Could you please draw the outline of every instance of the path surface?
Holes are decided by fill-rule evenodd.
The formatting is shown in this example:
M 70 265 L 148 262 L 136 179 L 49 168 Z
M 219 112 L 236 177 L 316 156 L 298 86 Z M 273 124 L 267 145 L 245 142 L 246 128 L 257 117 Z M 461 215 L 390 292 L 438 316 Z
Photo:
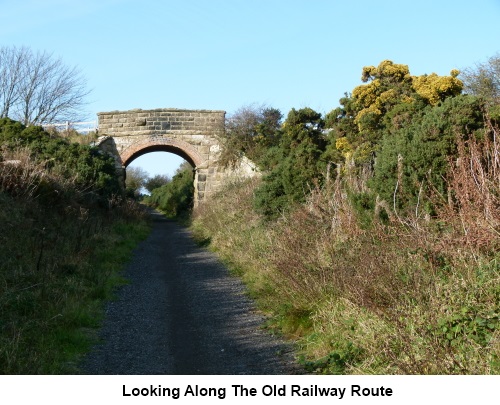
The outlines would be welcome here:
M 152 214 L 154 223 L 151 235 L 139 245 L 124 274 L 131 282 L 118 290 L 118 299 L 108 304 L 104 324 L 100 334 L 101 342 L 82 362 L 82 373 L 89 374 L 293 374 L 299 372 L 290 347 L 262 330 L 263 317 L 255 311 L 240 281 L 228 275 L 227 271 L 217 260 L 214 255 L 196 246 L 186 229 L 158 214 Z

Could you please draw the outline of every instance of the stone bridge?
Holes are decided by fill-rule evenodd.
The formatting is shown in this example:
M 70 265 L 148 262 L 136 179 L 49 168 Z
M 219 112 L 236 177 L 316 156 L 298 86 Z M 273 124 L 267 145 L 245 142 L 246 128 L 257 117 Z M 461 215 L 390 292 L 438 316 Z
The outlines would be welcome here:
M 220 189 L 224 182 L 235 177 L 252 177 L 256 172 L 255 166 L 248 159 L 243 159 L 238 167 L 234 169 L 224 168 L 218 162 L 221 148 L 219 140 L 224 131 L 225 111 L 201 110 L 167 109 L 137 110 L 104 112 L 98 113 L 98 124 L 100 137 L 97 143 L 100 148 L 110 154 L 115 158 L 117 169 L 125 180 L 125 169 L 134 159 L 149 152 L 164 151 L 176 154 L 188 161 L 194 168 L 195 205 Z

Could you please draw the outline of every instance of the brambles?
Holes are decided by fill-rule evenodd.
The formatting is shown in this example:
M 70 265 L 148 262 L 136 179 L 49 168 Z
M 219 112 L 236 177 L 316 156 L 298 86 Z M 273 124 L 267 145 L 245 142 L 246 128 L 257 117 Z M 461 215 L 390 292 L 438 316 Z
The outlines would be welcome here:
M 448 78 L 431 75 L 418 78 L 410 76 L 407 67 L 387 61 L 363 70 L 364 81 L 371 81 L 343 97 L 340 106 L 325 117 L 329 131 L 324 131 L 320 115 L 308 121 L 295 120 L 296 116 L 314 117 L 309 109 L 293 110 L 283 125 L 280 144 L 268 150 L 265 176 L 223 192 L 195 212 L 193 226 L 196 232 L 249 282 L 251 291 L 271 317 L 269 325 L 297 341 L 302 351 L 302 362 L 308 371 L 319 373 L 390 374 L 498 374 L 500 370 L 500 255 L 500 163 L 498 106 L 471 95 L 460 95 L 461 84 L 454 70 Z

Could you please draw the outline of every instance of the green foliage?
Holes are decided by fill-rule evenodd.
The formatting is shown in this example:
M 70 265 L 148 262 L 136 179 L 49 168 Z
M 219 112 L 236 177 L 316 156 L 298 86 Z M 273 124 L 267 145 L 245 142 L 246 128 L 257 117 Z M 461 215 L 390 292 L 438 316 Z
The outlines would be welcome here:
M 144 185 L 144 186 L 150 193 L 155 189 L 167 184 L 171 181 L 169 177 L 170 176 L 157 174 L 157 175 L 147 179 Z
M 458 70 L 442 77 L 433 74 L 416 77 L 410 75 L 407 66 L 384 61 L 377 67 L 363 69 L 363 84 L 341 99 L 341 106 L 326 115 L 324 124 L 320 115 L 309 109 L 291 110 L 281 129 L 280 142 L 263 152 L 260 164 L 265 173 L 250 191 L 245 183 L 217 195 L 196 211 L 194 225 L 203 238 L 247 279 L 259 280 L 256 296 L 273 315 L 272 325 L 297 341 L 304 354 L 301 362 L 308 371 L 320 373 L 417 374 L 497 374 L 500 369 L 498 248 L 499 244 L 499 148 L 497 138 L 500 113 L 498 105 L 470 95 L 459 95 L 462 85 L 457 78 Z M 336 165 L 335 181 L 325 181 L 326 172 Z M 251 208 L 247 201 L 253 194 L 255 204 Z
M 223 147 L 219 162 L 226 166 L 232 166 L 244 155 L 259 166 L 262 156 L 266 153 L 267 149 L 278 144 L 281 136 L 280 130 L 282 115 L 280 111 L 276 109 L 263 106 L 258 107 L 254 106 L 248 106 L 240 109 L 233 114 L 226 120 L 224 137 L 221 139 Z
M 111 212 L 92 205 L 80 205 L 68 198 L 56 205 L 47 205 L 42 198 L 28 199 L 10 196 L 0 191 L 0 216 L 2 235 L 0 252 L 0 374 L 74 374 L 78 372 L 75 367 L 76 362 L 82 354 L 89 350 L 95 339 L 91 331 L 99 327 L 103 314 L 103 302 L 110 299 L 116 287 L 124 282 L 119 273 L 135 245 L 147 235 L 149 227 L 137 218 L 123 218 L 119 209 Z
M 347 342 L 344 349 L 345 350 L 333 352 L 322 358 L 313 360 L 306 360 L 304 356 L 299 357 L 299 361 L 304 367 L 306 371 L 318 374 L 340 375 L 346 373 L 348 367 L 356 364 L 362 357 L 363 349 L 357 347 L 351 342 Z
M 469 307 L 462 307 L 459 313 L 456 313 L 447 317 L 440 318 L 437 323 L 437 327 L 435 333 L 448 344 L 452 346 L 456 346 L 466 344 L 467 340 L 471 340 L 479 345 L 484 347 L 489 344 L 496 329 L 498 329 L 500 324 L 498 311 L 491 309 L 487 315 L 474 314 Z
M 75 362 L 90 346 L 93 341 L 90 329 L 98 327 L 102 314 L 103 300 L 110 299 L 113 289 L 122 282 L 119 272 L 138 240 L 144 238 L 149 229 L 141 211 L 136 205 L 115 196 L 119 191 L 113 160 L 100 153 L 97 149 L 72 143 L 55 135 L 50 135 L 39 127 L 26 127 L 8 119 L 1 119 L 0 124 L 0 159 L 7 161 L 0 164 L 0 374 L 35 374 L 76 373 Z
M 262 221 L 247 202 L 253 191 L 250 185 L 259 183 L 255 180 L 222 191 L 196 210 L 194 222 L 196 233 L 246 280 L 250 280 L 252 294 L 271 316 L 270 325 L 297 343 L 301 363 L 308 372 L 334 374 L 496 374 L 499 370 L 499 279 L 498 236 L 491 232 L 482 247 L 485 253 L 477 254 L 462 240 L 463 226 L 471 233 L 476 225 L 491 229 L 497 222 L 481 223 L 482 207 L 478 207 L 478 217 L 463 212 L 437 218 L 439 222 L 421 220 L 414 228 L 404 224 L 411 217 L 402 217 L 403 224 L 388 217 L 385 222 L 375 221 L 369 226 L 363 226 L 359 212 L 375 209 L 369 194 L 356 194 L 350 198 L 341 181 L 335 182 L 336 191 L 327 187 L 312 194 L 305 205 L 284 214 L 279 221 Z M 446 221 L 446 230 L 437 226 Z M 498 218 L 498 208 L 492 214 Z
M 323 155 L 326 149 L 327 142 L 323 133 L 324 122 L 320 114 L 309 108 L 305 108 L 298 110 L 292 109 L 283 125 L 283 134 L 278 149 L 273 150 L 274 165 L 264 179 L 263 185 L 256 191 L 255 202 L 256 209 L 267 217 L 275 217 L 296 203 L 303 202 L 312 189 L 322 183 L 326 165 Z M 269 153 L 263 160 L 270 157 Z M 269 158 L 268 164 L 273 161 Z
M 46 169 L 73 182 L 78 189 L 96 193 L 101 199 L 106 200 L 113 195 L 121 194 L 113 158 L 100 152 L 97 148 L 70 142 L 56 135 L 51 135 L 41 127 L 35 126 L 26 127 L 18 122 L 13 121 L 8 118 L 2 118 L 0 122 L 0 143 L 4 152 L 25 147 L 29 149 L 32 158 L 42 163 Z
M 192 208 L 194 195 L 193 176 L 193 168 L 187 163 L 180 167 L 170 182 L 153 190 L 150 196 L 145 199 L 145 202 L 150 205 L 163 211 L 167 216 L 176 217 L 184 215 L 190 212 Z
M 355 212 L 361 228 L 368 229 L 372 226 L 373 220 L 381 221 L 383 223 L 387 223 L 389 218 L 387 212 L 383 209 L 378 208 L 376 216 L 375 214 L 376 202 L 376 197 L 373 192 L 355 192 L 349 191 L 348 194 L 349 199 Z
M 412 116 L 429 105 L 436 105 L 447 98 L 459 95 L 462 89 L 462 83 L 456 76 L 460 73 L 454 69 L 449 76 L 439 76 L 433 73 L 429 75 L 411 76 L 407 65 L 396 64 L 386 59 L 377 66 L 368 66 L 363 68 L 362 81 L 366 83 L 353 89 L 352 94 L 347 93 L 340 101 L 341 106 L 328 114 L 326 118 L 327 127 L 331 129 L 329 136 L 330 142 L 325 156 L 331 161 L 344 166 L 344 173 L 357 177 L 362 172 L 371 170 L 383 138 L 388 134 L 412 121 Z
M 419 111 L 410 106 L 401 106 L 386 118 L 393 126 L 385 133 L 381 142 L 374 170 L 374 177 L 369 183 L 373 190 L 381 196 L 384 200 L 392 202 L 396 191 L 397 202 L 399 207 L 409 204 L 415 204 L 418 199 L 426 196 L 422 192 L 431 190 L 444 196 L 447 194 L 446 177 L 449 161 L 456 156 L 456 137 L 464 138 L 479 131 L 484 126 L 480 101 L 475 97 L 463 95 L 447 99 L 436 107 L 428 106 Z
M 412 79 L 407 65 L 396 64 L 389 60 L 385 60 L 380 63 L 378 67 L 370 66 L 363 68 L 362 81 L 368 83 L 357 87 L 353 89 L 352 96 L 355 106 L 356 112 L 354 120 L 358 125 L 360 132 L 368 134 L 378 130 L 381 118 L 396 104 L 410 97 L 412 93 L 411 86 Z

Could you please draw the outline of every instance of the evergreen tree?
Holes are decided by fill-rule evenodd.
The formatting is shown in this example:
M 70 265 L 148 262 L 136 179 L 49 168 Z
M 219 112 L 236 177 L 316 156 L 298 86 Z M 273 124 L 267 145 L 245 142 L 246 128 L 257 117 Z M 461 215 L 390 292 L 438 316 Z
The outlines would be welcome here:
M 268 217 L 275 217 L 295 203 L 303 202 L 313 187 L 322 183 L 326 167 L 326 163 L 323 157 L 327 143 L 323 132 L 324 122 L 320 114 L 309 108 L 305 108 L 298 110 L 292 109 L 289 113 L 282 129 L 283 133 L 278 149 L 271 150 L 274 156 L 275 165 L 264 178 L 264 184 L 256 191 L 255 205 L 258 210 Z

